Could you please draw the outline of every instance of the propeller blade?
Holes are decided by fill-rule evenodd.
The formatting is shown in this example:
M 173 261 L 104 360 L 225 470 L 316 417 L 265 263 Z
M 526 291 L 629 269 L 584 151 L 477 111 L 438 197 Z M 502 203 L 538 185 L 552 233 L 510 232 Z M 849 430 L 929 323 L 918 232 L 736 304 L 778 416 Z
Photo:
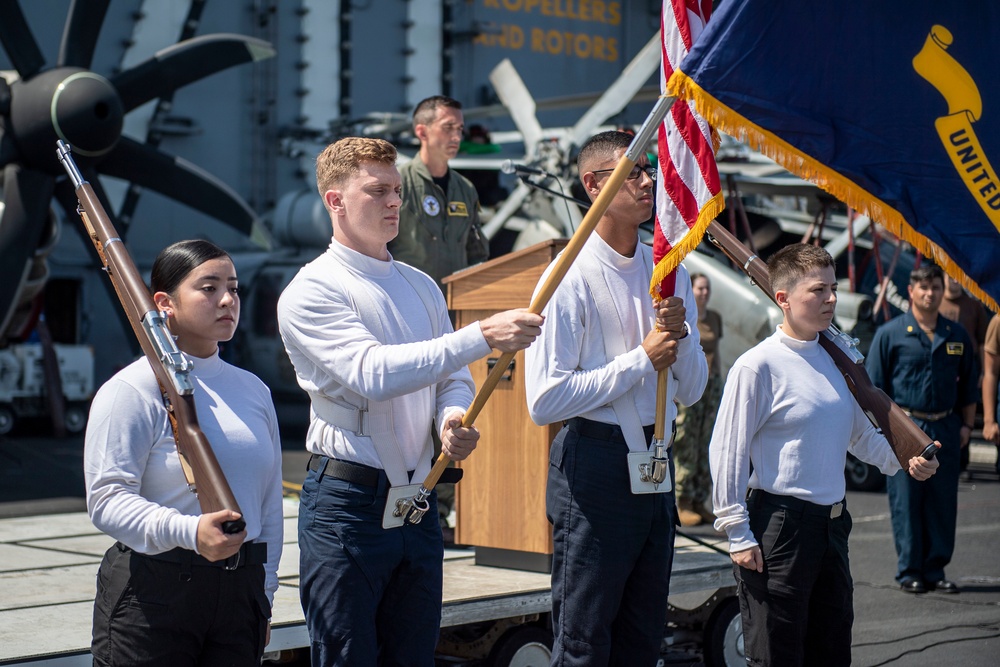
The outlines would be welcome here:
M 58 178 L 55 183 L 54 196 L 62 207 L 65 215 L 64 223 L 73 228 L 79 234 L 88 255 L 93 247 L 93 242 L 86 227 L 83 223 L 78 209 L 79 201 L 73 185 L 68 178 Z M 122 236 L 119 224 L 112 212 L 112 208 L 106 193 L 93 167 L 84 165 L 80 167 L 82 176 L 91 186 L 95 194 L 114 224 L 117 232 Z M 111 288 L 109 293 L 113 301 L 117 303 L 117 296 L 110 281 L 101 281 Z M 130 326 L 125 319 L 126 330 L 130 331 Z
M 108 7 L 110 0 L 72 0 L 62 38 L 57 62 L 59 66 L 79 67 L 89 69 L 97 41 Z
M 19 3 L 15 0 L 8 0 L 0 3 L 0 40 L 12 64 L 23 80 L 29 79 L 41 70 L 45 63 L 44 57 L 33 37 Z
M 150 100 L 169 95 L 179 88 L 236 65 L 265 59 L 274 56 L 276 52 L 268 42 L 243 35 L 227 34 L 214 34 L 189 39 L 157 52 L 153 57 L 113 77 L 110 82 L 118 89 L 126 112 L 136 108 Z
M 218 220 L 248 236 L 253 242 L 266 249 L 271 247 L 270 235 L 257 215 L 237 193 L 219 179 L 191 163 L 123 136 L 115 147 L 100 163 L 101 172 L 139 185 L 164 195 Z
M 20 157 L 20 149 L 14 141 L 13 134 L 7 129 L 10 123 L 8 119 L 5 119 L 0 122 L 0 168 L 16 160 Z M 0 76 L 0 108 L 5 108 L 9 109 L 11 101 L 11 91 L 6 81 Z
M 25 169 L 15 164 L 9 164 L 4 168 L 3 177 L 4 208 L 0 223 L 0 303 L 0 338 L 5 338 L 28 278 L 34 255 L 39 246 L 46 228 L 46 218 L 53 193 L 54 182 L 52 177 L 42 172 Z
M 537 156 L 537 146 L 542 137 L 543 131 L 535 115 L 536 104 L 526 86 L 509 59 L 504 59 L 491 71 L 489 78 L 503 104 L 509 112 L 515 125 L 522 134 L 526 152 L 525 160 L 529 161 Z
M 93 246 L 93 242 L 81 218 L 78 210 L 79 202 L 74 187 L 67 177 L 56 178 L 54 189 L 54 198 L 62 206 L 64 213 L 64 224 L 74 229 L 79 235 L 88 254 Z M 84 178 L 94 189 L 95 193 L 109 215 L 111 210 L 107 204 L 106 194 L 101 187 L 92 167 L 82 166 L 81 171 Z
M 565 139 L 564 149 L 568 152 L 574 147 L 580 146 L 593 134 L 595 129 L 609 118 L 622 110 L 657 70 L 660 64 L 662 45 L 658 31 L 625 68 L 619 76 L 597 101 L 578 121 Z

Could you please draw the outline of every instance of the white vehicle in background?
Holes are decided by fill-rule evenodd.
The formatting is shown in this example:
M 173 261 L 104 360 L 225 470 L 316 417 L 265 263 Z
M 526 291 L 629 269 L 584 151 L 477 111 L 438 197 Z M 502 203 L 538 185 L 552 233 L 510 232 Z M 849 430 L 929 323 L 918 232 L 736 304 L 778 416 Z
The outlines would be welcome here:
M 52 414 L 45 388 L 51 384 L 46 382 L 42 344 L 29 342 L 10 346 L 0 351 L 0 436 L 11 432 L 20 418 L 46 416 Z M 93 395 L 94 381 L 94 354 L 91 346 L 54 344 L 53 348 L 57 360 L 64 401 L 63 424 L 67 432 L 73 434 L 82 432 L 86 424 L 89 401 Z

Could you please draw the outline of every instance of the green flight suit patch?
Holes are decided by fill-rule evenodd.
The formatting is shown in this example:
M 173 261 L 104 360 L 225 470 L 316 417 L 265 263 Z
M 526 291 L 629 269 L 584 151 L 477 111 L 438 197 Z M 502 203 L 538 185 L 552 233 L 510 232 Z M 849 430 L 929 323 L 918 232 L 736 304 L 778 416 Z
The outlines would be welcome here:
M 448 212 L 449 216 L 455 216 L 468 217 L 469 215 L 466 203 L 459 201 L 448 202 Z

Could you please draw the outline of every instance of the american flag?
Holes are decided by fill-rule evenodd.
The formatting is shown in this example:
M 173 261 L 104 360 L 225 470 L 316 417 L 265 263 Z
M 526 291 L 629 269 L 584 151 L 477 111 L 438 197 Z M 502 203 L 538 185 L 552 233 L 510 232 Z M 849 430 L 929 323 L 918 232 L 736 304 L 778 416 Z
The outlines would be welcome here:
M 688 252 L 698 245 L 708 224 L 725 208 L 714 154 L 715 148 L 712 131 L 707 122 L 695 112 L 693 102 L 678 100 L 672 107 L 658 131 L 659 176 L 657 181 L 656 218 L 653 247 L 655 266 L 650 289 L 652 297 L 661 298 L 674 294 L 674 270 Z M 661 19 L 662 53 L 661 64 L 661 91 L 666 90 L 666 83 L 687 54 L 708 20 L 711 10 L 711 0 L 663 0 Z

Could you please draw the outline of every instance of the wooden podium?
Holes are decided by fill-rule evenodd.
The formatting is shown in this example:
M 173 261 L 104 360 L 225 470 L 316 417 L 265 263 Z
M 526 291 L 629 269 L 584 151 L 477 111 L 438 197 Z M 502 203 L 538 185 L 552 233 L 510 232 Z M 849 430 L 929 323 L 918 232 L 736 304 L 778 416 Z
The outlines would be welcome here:
M 464 478 L 456 487 L 456 543 L 475 546 L 477 564 L 550 572 L 553 547 L 551 526 L 545 516 L 545 494 L 550 443 L 562 425 L 537 426 L 532 422 L 527 409 L 524 380 L 524 351 L 517 353 L 509 371 L 499 383 L 475 421 L 481 433 L 479 445 L 470 458 L 456 464 L 464 470 Z M 456 329 L 504 310 L 528 307 L 537 282 L 546 268 L 567 243 L 564 238 L 544 242 L 453 274 L 443 279 L 448 289 L 448 308 L 456 312 Z M 469 367 L 478 390 L 501 353 L 495 352 Z

